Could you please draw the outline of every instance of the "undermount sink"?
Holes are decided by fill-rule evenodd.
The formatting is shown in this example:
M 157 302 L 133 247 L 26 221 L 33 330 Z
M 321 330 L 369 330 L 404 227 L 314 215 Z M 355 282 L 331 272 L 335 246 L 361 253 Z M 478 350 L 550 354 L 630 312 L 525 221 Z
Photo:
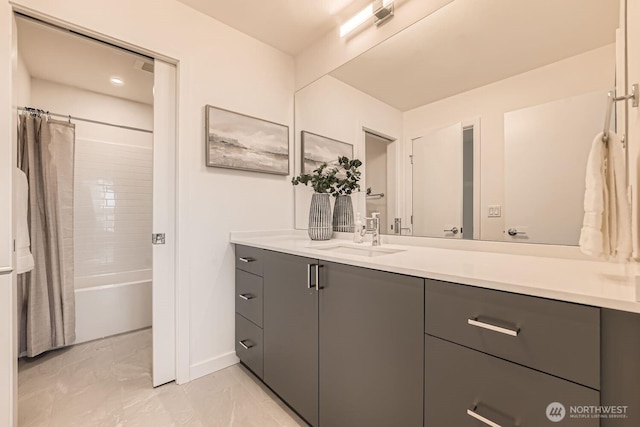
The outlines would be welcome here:
M 312 247 L 315 249 L 339 254 L 354 255 L 368 257 L 374 257 L 391 254 L 402 252 L 405 250 L 380 247 L 368 246 L 358 246 L 343 244 L 320 247 Z

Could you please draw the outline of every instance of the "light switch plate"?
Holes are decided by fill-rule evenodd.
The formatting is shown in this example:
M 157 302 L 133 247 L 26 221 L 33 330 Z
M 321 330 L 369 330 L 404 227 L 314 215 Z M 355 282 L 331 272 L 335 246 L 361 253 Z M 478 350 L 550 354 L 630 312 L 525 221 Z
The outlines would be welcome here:
M 501 205 L 488 205 L 488 217 L 501 217 Z

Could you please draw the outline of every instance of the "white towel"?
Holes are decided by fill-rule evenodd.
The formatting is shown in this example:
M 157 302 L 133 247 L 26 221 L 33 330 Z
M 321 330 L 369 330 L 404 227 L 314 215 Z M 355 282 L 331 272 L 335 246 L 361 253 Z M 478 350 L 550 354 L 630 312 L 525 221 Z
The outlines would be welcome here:
M 34 268 L 34 260 L 30 248 L 30 239 L 28 225 L 28 181 L 24 172 L 17 168 L 14 168 L 14 186 L 16 193 L 16 207 L 15 211 L 16 219 L 16 270 L 18 274 L 24 273 L 30 271 Z
M 593 142 L 588 161 L 585 182 L 584 217 L 579 244 L 582 252 L 594 257 L 621 262 L 625 262 L 630 258 L 632 250 L 631 231 L 631 208 L 627 196 L 626 179 L 625 152 L 618 136 L 610 131 L 608 143 L 604 144 L 602 140 L 602 133 L 597 135 Z

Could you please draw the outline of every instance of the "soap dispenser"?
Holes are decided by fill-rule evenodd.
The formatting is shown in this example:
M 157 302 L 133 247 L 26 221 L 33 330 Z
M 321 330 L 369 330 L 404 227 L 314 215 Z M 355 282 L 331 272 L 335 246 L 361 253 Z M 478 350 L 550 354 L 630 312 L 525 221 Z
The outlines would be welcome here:
M 354 235 L 353 239 L 355 243 L 362 243 L 363 241 L 362 229 L 364 228 L 363 224 L 360 218 L 360 214 L 358 211 L 356 214 L 355 226 Z

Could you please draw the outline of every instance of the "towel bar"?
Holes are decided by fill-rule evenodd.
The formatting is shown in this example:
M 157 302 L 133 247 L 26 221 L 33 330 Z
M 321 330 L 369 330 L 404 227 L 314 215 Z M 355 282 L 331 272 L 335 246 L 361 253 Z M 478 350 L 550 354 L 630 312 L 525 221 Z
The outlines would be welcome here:
M 615 95 L 615 91 L 609 91 L 608 94 L 607 107 L 604 126 L 603 135 L 603 142 L 607 144 L 609 137 L 609 127 L 611 119 L 612 110 L 614 102 L 625 100 L 632 99 L 632 107 L 638 107 L 640 99 L 639 92 L 639 84 L 633 84 L 632 87 L 631 94 L 623 96 L 617 97 Z

